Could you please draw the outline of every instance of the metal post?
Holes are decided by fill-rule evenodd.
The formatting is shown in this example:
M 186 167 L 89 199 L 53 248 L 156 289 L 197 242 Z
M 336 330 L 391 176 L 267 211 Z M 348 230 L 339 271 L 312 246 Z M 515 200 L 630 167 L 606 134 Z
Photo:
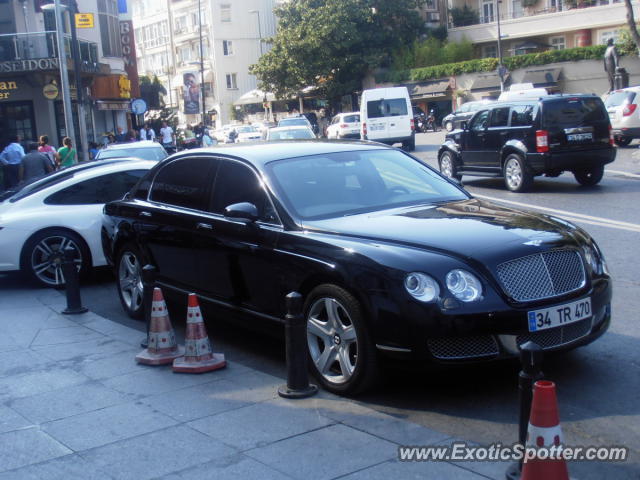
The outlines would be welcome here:
M 143 304 L 144 316 L 146 327 L 146 334 L 145 338 L 140 344 L 142 348 L 148 348 L 148 341 L 150 325 L 153 296 L 153 292 L 156 280 L 156 267 L 150 264 L 146 264 L 142 270 L 143 292 Z
M 73 6 L 69 13 L 71 27 L 72 43 L 71 47 L 73 60 L 75 80 L 77 96 L 77 112 L 79 124 L 79 138 L 75 148 L 81 147 L 82 151 L 82 160 L 89 160 L 88 138 L 87 135 L 85 109 L 82 87 L 80 50 L 77 35 L 75 20 L 75 13 L 78 13 L 77 2 L 72 2 Z
M 63 276 L 64 276 L 66 293 L 67 307 L 62 313 L 65 314 L 79 314 L 87 312 L 89 310 L 82 306 L 80 291 L 78 270 L 76 266 L 75 259 L 76 254 L 78 253 L 76 249 L 68 245 L 63 251 L 63 259 L 61 265 Z
M 198 0 L 199 18 L 199 32 L 200 54 L 200 63 L 201 85 L 202 111 L 201 119 L 204 125 L 207 125 L 206 119 L 205 100 L 205 92 L 204 69 L 203 40 L 202 27 L 202 17 L 201 0 Z
M 66 54 L 64 46 L 62 8 L 60 0 L 55 0 L 54 4 L 56 23 L 56 35 L 59 63 L 63 101 L 66 136 L 72 139 L 74 145 L 77 145 L 73 121 L 70 94 Z
M 291 292 L 286 297 L 286 304 L 287 312 L 285 320 L 287 375 L 287 384 L 279 387 L 278 394 L 282 397 L 292 399 L 306 398 L 315 395 L 318 387 L 309 383 L 307 364 L 308 350 L 307 346 L 305 318 L 302 313 L 302 296 L 296 292 Z
M 500 10 L 499 6 L 502 0 L 496 0 L 496 7 L 497 29 L 497 46 L 499 63 L 498 64 L 498 73 L 500 80 L 500 89 L 502 93 L 504 90 L 504 72 L 502 51 L 501 38 L 500 14 Z
M 543 378 L 543 374 L 541 370 L 541 365 L 544 353 L 542 348 L 534 342 L 529 341 L 521 346 L 520 357 L 522 368 L 519 374 L 519 401 L 520 405 L 519 420 L 519 434 L 518 443 L 524 446 L 526 443 L 526 439 L 532 401 L 534 383 Z M 522 461 L 509 466 L 506 473 L 506 480 L 519 480 L 522 467 Z

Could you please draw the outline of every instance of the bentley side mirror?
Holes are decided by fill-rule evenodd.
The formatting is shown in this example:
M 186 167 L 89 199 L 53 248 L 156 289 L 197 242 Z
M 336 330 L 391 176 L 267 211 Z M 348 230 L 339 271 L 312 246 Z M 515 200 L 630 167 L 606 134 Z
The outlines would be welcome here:
M 246 220 L 250 222 L 254 222 L 259 219 L 259 215 L 257 207 L 253 204 L 248 202 L 242 202 L 227 206 L 225 209 L 225 216 L 229 218 Z
M 468 124 L 466 121 L 462 121 L 464 122 L 461 122 L 461 127 L 463 130 L 467 130 Z

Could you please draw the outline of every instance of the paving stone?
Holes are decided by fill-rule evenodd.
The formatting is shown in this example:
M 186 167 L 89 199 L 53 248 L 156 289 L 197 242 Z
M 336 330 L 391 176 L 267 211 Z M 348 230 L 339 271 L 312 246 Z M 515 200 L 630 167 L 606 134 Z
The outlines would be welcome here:
M 132 398 L 110 389 L 96 382 L 87 382 L 78 385 L 19 399 L 9 402 L 10 406 L 26 418 L 38 423 L 43 423 L 101 409 L 110 406 L 128 402 Z
M 0 354 L 0 377 L 15 376 L 35 372 L 54 366 L 54 362 L 28 349 L 21 348 L 19 351 L 4 352 Z
M 0 401 L 5 401 L 9 399 L 15 399 L 34 395 L 86 382 L 87 378 L 81 374 L 70 369 L 54 367 L 48 367 L 43 369 L 16 376 L 6 377 L 0 378 Z
M 397 454 L 397 446 L 392 443 L 343 425 L 335 425 L 307 433 L 259 448 L 245 452 L 249 456 L 277 470 L 289 473 L 296 478 L 303 480 L 316 480 L 333 478 L 360 470 L 394 458 Z
M 41 329 L 35 337 L 31 344 L 32 346 L 55 345 L 82 342 L 82 341 L 97 340 L 97 341 L 107 338 L 103 334 L 89 329 L 82 326 L 73 326 L 69 327 Z
M 165 392 L 141 399 L 141 402 L 150 406 L 181 422 L 189 421 L 222 412 L 239 408 L 273 398 L 275 394 L 274 388 L 265 388 L 261 382 L 265 379 L 255 372 L 248 372 L 245 367 L 237 367 L 232 363 L 224 370 L 210 372 L 210 382 L 170 392 Z M 223 371 L 230 372 L 239 377 L 248 376 L 241 387 L 237 382 L 228 379 L 214 380 Z
M 0 405 L 0 433 L 21 429 L 34 425 L 28 419 L 22 416 L 17 412 L 13 409 L 6 406 Z
M 142 370 L 147 368 L 136 363 L 135 356 L 140 352 L 139 348 L 131 349 L 118 353 L 95 355 L 79 360 L 65 361 L 61 362 L 61 365 L 70 367 L 92 379 L 99 380 L 106 379 Z
M 139 346 L 144 334 L 130 327 L 108 320 L 101 317 L 97 317 L 90 321 L 83 323 L 83 326 L 93 331 L 98 332 L 111 338 L 133 346 Z
M 96 339 L 68 344 L 60 345 L 36 346 L 32 347 L 32 350 L 52 360 L 59 361 L 67 360 L 77 362 L 81 362 L 86 359 L 95 358 L 99 358 L 101 355 L 118 353 L 131 350 L 131 346 L 125 343 L 105 337 L 101 339 Z
M 36 463 L 72 453 L 69 449 L 37 428 L 29 428 L 15 431 L 7 432 L 0 434 L 0 471 L 9 470 Z
M 102 470 L 99 470 L 87 462 L 78 455 L 67 455 L 51 460 L 0 473 L 0 480 L 14 480 L 18 479 L 23 480 L 105 480 L 114 478 Z
M 162 480 L 209 480 L 213 479 L 220 480 L 288 480 L 292 478 L 265 465 L 241 454 L 222 458 L 162 477 Z
M 451 480 L 479 480 L 487 478 L 446 462 L 401 462 L 393 460 L 354 473 L 341 478 L 341 480 L 387 480 L 391 478 L 398 478 L 405 480 L 442 479 Z
M 245 450 L 269 444 L 276 441 L 326 426 L 334 422 L 330 419 L 315 412 L 300 408 L 292 408 L 291 401 L 279 398 L 221 414 L 209 416 L 188 424 L 194 428 L 240 450 Z
M 146 406 L 135 403 L 127 403 L 106 408 L 43 424 L 42 428 L 52 436 L 75 451 L 82 451 L 168 427 L 177 423 L 172 419 Z
M 206 463 L 215 459 L 230 456 L 236 453 L 233 449 L 212 438 L 185 426 L 177 426 L 132 438 L 82 453 L 83 458 L 100 469 L 106 470 L 115 478 L 122 480 L 145 480 L 163 476 L 173 472 L 177 472 Z M 217 478 L 210 475 L 204 478 Z

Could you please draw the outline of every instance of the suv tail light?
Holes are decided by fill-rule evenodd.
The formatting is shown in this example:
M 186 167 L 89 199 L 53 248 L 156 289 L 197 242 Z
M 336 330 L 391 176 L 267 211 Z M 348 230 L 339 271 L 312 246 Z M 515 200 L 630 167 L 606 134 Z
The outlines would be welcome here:
M 411 118 L 410 121 L 410 125 L 411 131 L 415 131 L 415 122 L 413 118 Z
M 543 153 L 549 151 L 548 136 L 548 131 L 544 130 L 536 130 L 536 149 L 538 153 Z
M 615 140 L 613 132 L 612 127 L 610 124 L 608 128 L 609 130 L 609 144 L 612 146 L 616 145 L 615 144 Z
M 629 116 L 633 114 L 637 108 L 637 104 L 632 104 L 627 104 L 624 108 L 622 112 L 623 116 Z

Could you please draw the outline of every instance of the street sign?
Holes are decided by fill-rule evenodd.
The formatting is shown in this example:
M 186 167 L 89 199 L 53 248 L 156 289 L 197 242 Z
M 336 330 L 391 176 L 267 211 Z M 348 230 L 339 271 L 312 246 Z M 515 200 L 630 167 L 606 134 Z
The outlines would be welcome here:
M 146 113 L 147 109 L 147 105 L 145 101 L 139 98 L 137 99 L 132 100 L 131 105 L 131 109 L 134 114 L 139 115 Z
M 58 97 L 59 91 L 58 86 L 53 83 L 49 83 L 44 86 L 42 92 L 43 90 L 43 95 L 49 100 L 54 100 Z
M 90 13 L 76 13 L 75 16 L 76 28 L 94 28 L 94 14 Z

